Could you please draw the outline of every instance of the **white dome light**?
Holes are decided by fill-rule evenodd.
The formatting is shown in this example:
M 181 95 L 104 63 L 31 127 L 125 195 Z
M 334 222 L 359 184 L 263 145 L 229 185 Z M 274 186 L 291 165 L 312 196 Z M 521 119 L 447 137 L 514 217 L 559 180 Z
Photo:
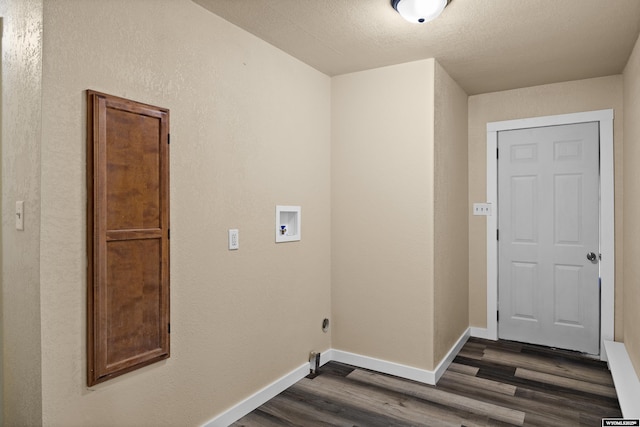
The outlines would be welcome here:
M 438 17 L 442 13 L 448 2 L 448 0 L 392 0 L 391 3 L 401 16 L 408 21 L 414 23 L 422 23 L 430 21 Z

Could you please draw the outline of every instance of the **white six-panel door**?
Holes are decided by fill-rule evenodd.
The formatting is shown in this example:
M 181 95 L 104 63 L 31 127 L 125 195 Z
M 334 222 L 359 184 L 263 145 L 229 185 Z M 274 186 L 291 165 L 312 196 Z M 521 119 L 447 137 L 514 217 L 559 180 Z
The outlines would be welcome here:
M 498 132 L 498 194 L 499 204 L 498 221 L 499 235 L 498 248 L 499 334 L 500 338 L 580 351 L 592 354 L 599 354 L 599 208 L 599 136 L 598 122 Z

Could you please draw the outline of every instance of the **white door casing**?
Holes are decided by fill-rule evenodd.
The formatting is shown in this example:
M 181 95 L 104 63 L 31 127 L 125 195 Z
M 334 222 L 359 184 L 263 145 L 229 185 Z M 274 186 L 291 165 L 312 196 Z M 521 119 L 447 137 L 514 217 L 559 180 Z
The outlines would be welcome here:
M 591 354 L 599 354 L 599 267 L 599 157 L 598 122 L 502 131 L 498 132 L 498 189 L 499 255 L 498 270 L 499 338 L 579 351 Z
M 615 278 L 615 241 L 614 218 L 614 170 L 613 125 L 614 113 L 612 109 L 594 111 L 487 123 L 487 156 L 486 160 L 487 172 L 487 202 L 493 204 L 492 215 L 486 216 L 487 254 L 487 328 L 471 327 L 472 336 L 494 340 L 498 340 L 497 312 L 498 294 L 497 283 L 498 247 L 496 238 L 498 201 L 497 174 L 497 161 L 496 154 L 498 131 L 589 122 L 599 122 L 600 142 L 600 250 L 602 257 L 600 264 L 601 292 L 600 309 L 600 333 L 601 349 L 605 340 L 614 341 L 614 300 Z M 606 361 L 606 353 L 601 350 L 600 358 Z

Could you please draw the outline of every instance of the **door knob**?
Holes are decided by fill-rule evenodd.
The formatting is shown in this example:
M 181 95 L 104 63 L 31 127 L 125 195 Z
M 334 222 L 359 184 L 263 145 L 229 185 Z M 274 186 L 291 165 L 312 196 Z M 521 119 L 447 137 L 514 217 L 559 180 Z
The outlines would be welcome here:
M 597 260 L 597 257 L 595 253 L 593 252 L 591 252 L 586 255 L 588 256 L 586 256 L 589 261 L 594 262 Z

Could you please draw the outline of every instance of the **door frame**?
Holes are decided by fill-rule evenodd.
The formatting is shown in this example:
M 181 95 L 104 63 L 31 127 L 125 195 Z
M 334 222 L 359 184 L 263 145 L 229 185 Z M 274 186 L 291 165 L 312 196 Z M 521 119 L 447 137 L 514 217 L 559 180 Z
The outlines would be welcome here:
M 491 215 L 487 216 L 486 228 L 487 248 L 487 331 L 477 331 L 479 336 L 494 340 L 498 340 L 498 322 L 497 318 L 498 302 L 498 243 L 496 237 L 498 226 L 498 191 L 497 154 L 498 132 L 502 131 L 592 122 L 599 122 L 600 156 L 600 249 L 602 256 L 600 263 L 601 293 L 600 304 L 600 358 L 605 361 L 604 341 L 614 341 L 615 285 L 615 239 L 614 216 L 614 168 L 613 125 L 614 113 L 613 109 L 511 120 L 487 123 L 487 202 L 492 206 Z

